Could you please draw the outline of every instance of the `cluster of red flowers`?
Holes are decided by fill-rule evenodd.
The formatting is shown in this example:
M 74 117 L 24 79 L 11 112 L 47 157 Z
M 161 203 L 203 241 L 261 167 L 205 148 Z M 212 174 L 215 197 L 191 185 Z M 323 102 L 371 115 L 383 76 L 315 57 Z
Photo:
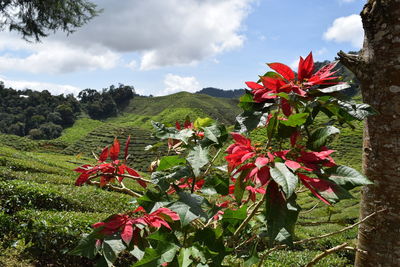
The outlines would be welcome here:
M 227 156 L 225 157 L 228 163 L 228 171 L 234 177 L 240 173 L 245 175 L 243 182 L 251 181 L 254 186 L 249 185 L 245 188 L 249 193 L 249 199 L 255 201 L 257 193 L 266 194 L 265 187 L 271 182 L 271 175 L 270 170 L 276 160 L 285 164 L 314 195 L 321 199 L 325 203 L 329 204 L 328 200 L 321 196 L 320 191 L 329 191 L 332 185 L 330 182 L 316 178 L 312 178 L 307 175 L 314 173 L 318 173 L 322 167 L 330 167 L 337 166 L 330 155 L 333 151 L 323 147 L 318 151 L 309 151 L 303 146 L 297 144 L 300 135 L 300 131 L 295 131 L 290 138 L 292 149 L 279 151 L 272 151 L 271 149 L 256 147 L 251 144 L 251 140 L 237 133 L 231 133 L 235 143 L 231 144 L 226 150 Z M 336 78 L 331 76 L 337 72 L 331 70 L 335 67 L 336 63 L 329 64 L 314 73 L 314 62 L 311 52 L 304 60 L 301 56 L 298 68 L 297 79 L 295 74 L 291 68 L 281 63 L 272 63 L 267 65 L 277 73 L 271 74 L 261 77 L 261 84 L 253 82 L 246 82 L 247 86 L 252 89 L 253 99 L 257 104 L 279 98 L 283 114 L 289 117 L 293 111 L 289 101 L 277 94 L 281 93 L 293 93 L 303 97 L 308 97 L 308 90 L 314 86 L 319 85 L 337 84 Z M 266 125 L 268 124 L 273 114 L 269 114 Z M 288 120 L 285 118 L 277 118 L 281 120 Z
M 314 70 L 314 63 L 312 53 L 310 53 L 304 60 L 301 56 L 298 67 L 297 80 L 295 74 L 291 68 L 281 63 L 271 63 L 267 65 L 272 69 L 275 70 L 278 74 L 269 75 L 260 77 L 262 84 L 251 82 L 246 82 L 246 85 L 251 89 L 254 96 L 254 101 L 260 103 L 268 100 L 277 98 L 279 93 L 294 93 L 302 97 L 308 97 L 308 90 L 312 87 L 318 85 L 328 85 L 337 84 L 338 82 L 334 81 L 339 77 L 332 77 L 337 71 L 331 72 L 337 63 L 332 63 L 325 66 L 313 74 Z M 291 108 L 286 99 L 282 98 L 281 103 L 284 114 L 288 116 L 292 113 Z
M 110 148 L 107 146 L 103 149 L 98 159 L 98 165 L 91 165 L 87 164 L 74 169 L 74 171 L 80 173 L 80 175 L 74 184 L 78 186 L 82 185 L 91 179 L 98 177 L 100 177 L 100 186 L 104 186 L 110 182 L 113 182 L 116 178 L 120 183 L 126 177 L 125 172 L 130 176 L 127 177 L 134 178 L 140 178 L 141 177 L 139 173 L 126 165 L 128 157 L 128 149 L 130 142 L 130 136 L 126 140 L 125 148 L 124 161 L 117 160 L 120 152 L 120 144 L 117 138 L 114 139 L 114 143 Z M 140 179 L 135 179 L 142 187 L 146 187 L 147 185 L 144 181 Z M 105 162 L 108 158 L 108 156 L 111 160 L 110 164 Z
M 140 217 L 132 217 L 126 214 L 117 214 L 112 216 L 104 222 L 99 222 L 92 225 L 93 228 L 99 228 L 101 234 L 107 235 L 111 235 L 115 233 L 120 232 L 121 238 L 128 246 L 132 240 L 136 244 L 140 237 L 140 233 L 144 227 L 149 227 L 158 229 L 163 226 L 171 230 L 171 228 L 167 221 L 176 221 L 180 220 L 179 215 L 167 208 L 161 208 L 149 214 L 145 213 L 144 209 L 140 207 L 131 213 L 132 215 L 138 212 L 142 212 L 145 214 Z

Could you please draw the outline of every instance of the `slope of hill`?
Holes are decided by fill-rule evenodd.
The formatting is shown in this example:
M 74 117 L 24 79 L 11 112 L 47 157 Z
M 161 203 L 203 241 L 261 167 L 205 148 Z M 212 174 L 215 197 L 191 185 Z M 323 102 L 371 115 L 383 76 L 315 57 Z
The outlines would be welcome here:
M 158 115 L 167 109 L 171 110 L 178 108 L 180 109 L 185 108 L 197 110 L 197 112 L 201 111 L 205 115 L 226 124 L 233 124 L 236 116 L 241 110 L 237 105 L 239 100 L 233 99 L 228 99 L 212 97 L 207 95 L 199 94 L 193 94 L 186 92 L 181 92 L 175 94 L 158 97 L 147 97 L 139 96 L 134 98 L 124 110 L 125 114 L 126 113 L 144 116 L 154 116 Z M 183 117 L 175 118 L 178 120 L 184 120 L 184 115 Z
M 211 87 L 207 87 L 195 93 L 198 94 L 203 94 L 215 97 L 228 98 L 238 98 L 245 93 L 245 89 L 241 89 L 225 90 Z

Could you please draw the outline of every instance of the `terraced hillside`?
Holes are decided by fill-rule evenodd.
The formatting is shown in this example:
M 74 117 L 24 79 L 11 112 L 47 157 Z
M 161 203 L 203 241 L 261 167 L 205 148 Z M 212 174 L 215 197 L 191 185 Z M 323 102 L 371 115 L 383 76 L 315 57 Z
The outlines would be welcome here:
M 117 136 L 122 145 L 128 136 L 131 135 L 131 142 L 129 148 L 130 157 L 128 163 L 133 167 L 139 170 L 144 171 L 148 168 L 149 164 L 155 159 L 157 155 L 155 152 L 145 151 L 145 147 L 153 144 L 157 142 L 157 140 L 151 137 L 151 131 L 146 130 L 135 127 L 122 127 L 116 124 L 106 123 L 96 128 L 85 136 L 66 148 L 63 153 L 71 155 L 83 154 L 89 157 L 93 151 L 98 154 L 105 146 L 112 144 L 115 137 Z
M 143 116 L 156 116 L 162 114 L 167 115 L 166 110 L 173 111 L 185 109 L 191 109 L 208 117 L 218 120 L 223 123 L 228 124 L 233 124 L 235 120 L 236 115 L 240 113 L 241 109 L 237 105 L 239 100 L 235 99 L 228 99 L 212 97 L 207 95 L 199 94 L 193 94 L 186 92 L 181 92 L 175 94 L 159 97 L 135 97 L 124 111 L 125 113 Z M 182 116 L 181 120 L 184 120 Z

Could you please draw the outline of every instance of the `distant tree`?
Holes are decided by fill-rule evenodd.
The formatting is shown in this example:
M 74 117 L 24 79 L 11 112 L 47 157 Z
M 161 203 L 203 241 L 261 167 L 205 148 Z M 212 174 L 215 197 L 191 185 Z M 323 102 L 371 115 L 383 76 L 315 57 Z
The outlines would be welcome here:
M 39 140 L 44 138 L 43 133 L 41 130 L 37 129 L 31 129 L 29 132 L 29 133 L 28 137 L 34 140 Z
M 77 28 L 82 26 L 99 13 L 99 11 L 94 3 L 86 0 L 0 0 L 0 14 L 2 18 L 0 24 L 1 30 L 8 29 L 10 31 L 15 31 L 22 35 L 22 38 L 29 41 L 33 40 L 38 41 L 42 38 L 48 36 L 49 32 L 53 32 L 60 30 L 69 33 L 74 32 Z
M 64 104 L 57 106 L 55 110 L 57 112 L 61 115 L 62 121 L 62 125 L 65 126 L 69 126 L 73 124 L 75 120 L 75 117 L 72 108 L 67 104 Z
M 46 123 L 41 125 L 39 128 L 39 130 L 43 133 L 43 137 L 46 139 L 52 139 L 56 138 L 61 135 L 61 133 L 63 129 L 60 125 L 56 125 L 56 124 L 49 122 L 51 123 Z
M 80 102 L 84 104 L 92 103 L 101 99 L 101 95 L 97 90 L 93 89 L 86 89 L 79 92 L 78 97 L 79 100 L 80 98 Z

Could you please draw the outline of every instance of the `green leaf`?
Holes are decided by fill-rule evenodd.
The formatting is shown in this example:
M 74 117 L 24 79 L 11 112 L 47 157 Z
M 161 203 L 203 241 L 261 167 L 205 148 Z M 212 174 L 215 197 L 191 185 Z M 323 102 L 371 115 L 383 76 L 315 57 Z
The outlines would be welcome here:
M 69 254 L 74 255 L 86 257 L 90 259 L 93 259 L 96 255 L 98 253 L 98 249 L 96 247 L 96 240 L 101 237 L 100 236 L 99 234 L 96 230 L 90 234 L 85 236 L 79 241 L 78 246 L 73 249 Z
M 172 243 L 170 243 L 160 242 L 156 249 L 152 248 L 147 248 L 145 249 L 145 253 L 142 259 L 131 266 L 134 267 L 140 266 L 147 267 L 159 266 L 164 263 L 173 261 L 174 258 L 179 248 L 178 246 Z
M 251 111 L 245 111 L 236 117 L 235 130 L 241 133 L 245 133 L 249 132 L 258 127 L 265 126 L 267 120 L 268 114 L 268 112 L 264 112 L 258 111 L 255 112 Z
M 280 123 L 285 124 L 283 125 L 294 127 L 303 125 L 306 121 L 309 114 L 310 113 L 299 113 L 291 115 L 290 115 L 286 121 L 281 120 Z
M 235 183 L 234 192 L 235 200 L 239 203 L 241 203 L 245 190 L 246 185 L 244 182 L 245 177 L 247 176 L 250 171 L 250 169 L 246 169 L 241 172 L 239 176 L 236 180 Z
M 364 103 L 360 104 L 350 102 L 339 101 L 337 102 L 341 109 L 339 112 L 343 114 L 344 113 L 346 113 L 352 117 L 360 121 L 366 118 L 368 116 L 375 115 L 378 113 L 369 105 Z
M 195 147 L 188 153 L 187 160 L 189 162 L 193 169 L 194 175 L 197 177 L 200 173 L 200 169 L 209 163 L 209 158 L 208 156 L 209 152 L 208 148 L 204 148 L 199 145 Z
M 214 120 L 210 118 L 206 117 L 207 118 L 197 118 L 194 123 L 195 128 L 198 129 L 210 126 L 211 125 L 214 123 Z
M 171 183 L 182 178 L 190 177 L 192 176 L 192 172 L 190 167 L 186 166 L 176 166 L 171 168 L 170 170 L 161 172 L 162 171 L 153 172 L 151 176 L 152 181 L 158 185 L 162 190 L 167 190 L 170 186 Z
M 251 111 L 253 109 L 254 103 L 255 103 L 253 99 L 253 95 L 249 92 L 247 91 L 245 94 L 240 97 L 239 102 L 239 107 L 246 111 Z
M 153 265 L 151 264 L 156 264 L 160 256 L 160 253 L 156 250 L 152 248 L 146 248 L 145 251 L 145 253 L 142 259 L 134 264 L 133 263 L 132 267 L 143 266 L 156 266 L 158 265 Z
M 339 129 L 333 126 L 326 126 L 328 127 L 321 128 L 314 131 L 308 141 L 307 145 L 310 149 L 314 150 L 318 150 L 319 149 L 326 144 L 327 141 L 330 136 L 341 133 Z
M 120 252 L 121 252 L 126 249 L 126 247 L 123 242 L 119 235 L 114 235 L 112 236 L 107 236 L 105 237 L 102 245 L 103 255 L 105 259 L 107 262 L 108 266 L 113 266 L 113 264 L 117 258 Z
M 341 83 L 343 84 L 340 84 L 328 87 L 321 89 L 319 89 L 317 90 L 323 93 L 331 93 L 344 90 L 351 87 L 350 85 L 346 83 Z
M 271 247 L 275 241 L 286 244 L 291 245 L 293 241 L 294 228 L 300 211 L 300 206 L 296 202 L 296 196 L 294 193 L 289 199 L 285 200 L 275 182 L 271 182 L 268 186 L 268 189 L 266 195 L 266 203 L 265 216 L 267 223 L 267 231 Z
M 202 190 L 202 193 L 204 188 L 213 188 L 215 192 L 221 195 L 228 195 L 229 193 L 229 177 L 224 177 L 220 175 L 216 174 L 207 179 L 205 184 Z
M 276 132 L 276 131 L 278 124 L 278 116 L 277 118 L 278 113 L 274 113 L 274 114 L 269 121 L 268 125 L 267 126 L 267 136 L 270 141 L 271 139 Z
M 208 219 L 207 215 L 204 211 L 202 207 L 204 205 L 210 206 L 208 200 L 203 197 L 199 195 L 195 194 L 191 194 L 187 192 L 181 191 L 182 192 L 178 192 L 180 202 L 184 203 L 189 206 L 191 211 L 195 214 L 203 218 Z
M 276 162 L 274 167 L 271 167 L 270 170 L 271 176 L 275 182 L 281 186 L 287 198 L 290 198 L 292 194 L 293 194 L 298 182 L 298 180 L 297 176 L 292 173 L 286 166 L 284 163 Z
M 184 203 L 179 201 L 177 201 L 167 208 L 177 213 L 179 215 L 181 224 L 182 226 L 183 227 L 189 224 L 194 220 L 200 217 L 200 216 L 194 213 L 191 209 L 191 207 Z
M 223 145 L 223 144 L 226 140 L 228 136 L 225 126 L 221 125 L 216 123 L 208 127 L 203 128 L 205 136 L 205 138 L 206 138 L 212 141 L 217 144 Z
M 225 210 L 222 219 L 223 224 L 227 224 L 223 227 L 230 232 L 234 233 L 238 225 L 244 221 L 247 217 L 247 205 L 243 205 L 240 209 L 235 210 L 227 209 Z
M 277 78 L 281 78 L 281 76 L 275 72 L 271 71 L 266 72 L 264 75 L 263 75 L 259 77 L 264 77 Z M 261 82 L 261 78 L 256 82 L 259 83 Z
M 178 155 L 173 155 L 175 156 L 165 156 L 160 159 L 160 161 L 157 171 L 162 171 L 168 169 L 169 169 L 178 165 L 183 165 L 186 163 L 186 159 L 183 158 Z
M 324 172 L 328 176 L 329 180 L 342 187 L 348 190 L 350 190 L 357 186 L 373 184 L 369 179 L 354 169 L 346 166 L 340 165 L 341 166 L 336 166 L 328 169 Z
M 193 261 L 193 260 L 190 259 L 191 253 L 192 253 L 192 249 L 190 248 L 182 248 L 180 251 L 178 258 L 178 262 L 180 267 L 187 267 L 191 265 Z

